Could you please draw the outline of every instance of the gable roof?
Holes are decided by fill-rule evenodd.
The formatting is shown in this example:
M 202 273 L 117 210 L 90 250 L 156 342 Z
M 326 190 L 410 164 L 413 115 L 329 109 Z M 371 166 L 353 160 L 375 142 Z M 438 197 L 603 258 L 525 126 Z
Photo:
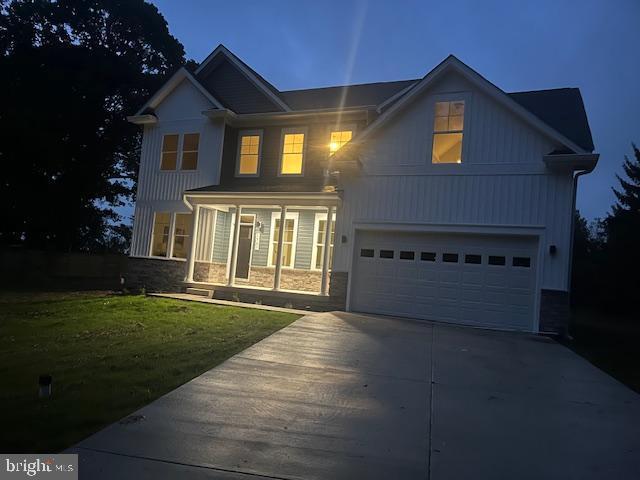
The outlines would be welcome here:
M 235 111 L 234 106 L 238 109 L 238 113 L 262 113 L 271 111 L 266 105 L 274 105 L 275 111 L 288 112 L 325 109 L 332 110 L 351 108 L 376 109 L 380 116 L 355 138 L 353 142 L 370 134 L 361 134 L 377 128 L 413 98 L 445 70 L 454 68 L 512 111 L 572 151 L 581 152 L 592 152 L 594 148 L 593 142 L 581 94 L 578 88 L 566 88 L 508 93 L 501 90 L 451 54 L 421 79 L 414 79 L 284 91 L 280 91 L 230 51 L 224 45 L 220 45 L 197 67 L 194 77 L 183 67 L 163 85 L 135 115 L 141 115 L 158 104 L 182 81 L 187 79 L 212 102 L 215 108 Z M 226 90 L 205 78 L 206 67 L 216 65 L 215 58 L 219 64 L 222 59 L 229 62 L 249 81 L 256 87 L 256 95 L 265 94 L 259 99 L 244 95 L 244 105 L 229 101 L 225 98 Z M 231 87 L 238 82 L 230 82 Z
M 584 153 L 588 151 L 571 140 L 514 100 L 505 92 L 487 80 L 454 56 L 450 55 L 423 77 L 417 84 L 412 87 L 368 126 L 351 141 L 352 147 L 360 143 L 396 115 L 408 104 L 442 76 L 446 72 L 455 71 L 463 76 L 472 84 L 494 100 L 537 129 L 575 153 Z M 345 149 L 340 155 L 347 155 L 349 149 Z
M 144 114 L 150 109 L 154 109 L 177 87 L 185 80 L 189 82 L 206 98 L 210 101 L 215 108 L 224 108 L 220 101 L 216 98 L 205 88 L 201 85 L 185 67 L 181 67 L 177 72 L 173 74 L 157 92 L 138 110 L 134 116 L 138 116 Z
M 224 46 L 220 44 L 198 67 L 195 71 L 196 77 L 200 78 L 205 71 L 206 67 L 210 65 L 217 57 L 222 56 L 231 62 L 242 74 L 272 102 L 277 109 L 286 111 L 290 111 L 289 107 L 280 96 L 280 92 L 260 75 Z

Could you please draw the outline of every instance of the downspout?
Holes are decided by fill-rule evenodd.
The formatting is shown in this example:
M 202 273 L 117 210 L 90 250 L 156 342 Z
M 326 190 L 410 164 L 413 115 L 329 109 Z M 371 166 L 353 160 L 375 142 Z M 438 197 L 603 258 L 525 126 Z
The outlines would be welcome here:
M 569 303 L 571 303 L 572 279 L 573 259 L 575 228 L 575 224 L 576 204 L 578 180 L 580 176 L 590 173 L 593 169 L 586 169 L 574 173 L 573 182 L 573 194 L 571 214 L 570 246 L 569 254 L 570 253 L 569 260 L 570 258 L 568 273 L 568 284 Z

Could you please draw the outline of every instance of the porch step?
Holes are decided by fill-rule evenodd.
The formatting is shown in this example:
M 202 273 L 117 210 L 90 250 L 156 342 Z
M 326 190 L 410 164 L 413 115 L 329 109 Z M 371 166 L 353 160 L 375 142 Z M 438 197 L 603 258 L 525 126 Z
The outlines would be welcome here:
M 191 288 L 191 287 L 186 289 L 186 293 L 189 294 L 201 296 L 205 297 L 212 300 L 214 291 L 212 290 L 201 288 Z

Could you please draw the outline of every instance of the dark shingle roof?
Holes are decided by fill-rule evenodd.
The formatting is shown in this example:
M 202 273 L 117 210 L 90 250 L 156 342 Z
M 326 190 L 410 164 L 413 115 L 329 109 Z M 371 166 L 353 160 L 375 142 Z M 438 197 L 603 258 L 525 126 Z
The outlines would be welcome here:
M 594 147 L 582 98 L 578 88 L 560 88 L 556 89 L 508 93 L 512 99 L 553 128 L 586 150 L 592 152 Z M 332 108 L 339 108 L 344 94 L 344 102 L 343 107 L 350 107 L 378 105 L 415 83 L 420 79 L 409 80 L 300 90 L 284 91 L 280 93 L 281 98 L 294 110 L 302 110 Z
M 292 110 L 302 110 L 364 106 L 376 106 L 419 80 L 409 80 L 340 86 L 299 90 L 283 91 L 279 94 Z
M 594 146 L 581 94 L 578 88 L 561 88 L 557 89 L 508 93 L 510 97 L 550 126 L 568 138 L 581 147 L 590 152 L 594 151 Z

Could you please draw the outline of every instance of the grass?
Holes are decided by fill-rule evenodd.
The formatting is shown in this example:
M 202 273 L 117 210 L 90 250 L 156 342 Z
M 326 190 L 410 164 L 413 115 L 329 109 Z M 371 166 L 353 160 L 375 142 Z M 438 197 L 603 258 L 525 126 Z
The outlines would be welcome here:
M 291 314 L 140 296 L 117 296 L 100 293 L 3 293 L 0 298 L 0 452 L 56 452 L 70 446 L 204 372 L 298 318 Z M 37 398 L 39 374 L 51 374 L 53 378 L 53 396 L 47 400 Z
M 629 318 L 610 314 L 590 309 L 581 308 L 573 311 L 570 330 L 573 340 L 568 342 L 567 346 L 594 364 L 634 390 L 640 394 L 640 321 L 636 318 Z

